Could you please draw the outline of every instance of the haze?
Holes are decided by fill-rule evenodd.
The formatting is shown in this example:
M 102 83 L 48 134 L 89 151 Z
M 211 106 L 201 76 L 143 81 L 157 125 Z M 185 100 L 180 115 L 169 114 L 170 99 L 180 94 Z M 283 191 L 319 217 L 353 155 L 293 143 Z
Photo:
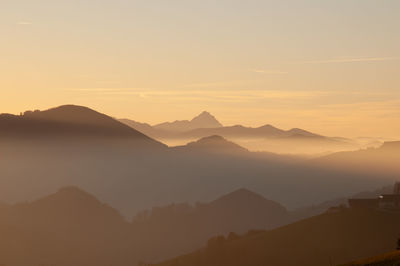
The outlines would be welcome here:
M 396 0 L 274 0 L 87 0 L 0 0 L 0 186 L 0 266 L 261 266 L 400 265 L 400 1 Z
M 255 127 L 268 123 L 283 129 L 298 127 L 329 136 L 359 137 L 368 136 L 399 139 L 400 135 L 400 66 L 399 1 L 374 1 L 370 0 L 348 1 L 142 1 L 98 1 L 2 0 L 0 11 L 0 56 L 0 104 L 3 112 L 17 113 L 31 109 L 44 109 L 68 103 L 72 103 L 90 107 L 114 117 L 131 119 L 152 124 L 179 119 L 190 119 L 203 110 L 211 112 L 225 125 L 242 124 Z

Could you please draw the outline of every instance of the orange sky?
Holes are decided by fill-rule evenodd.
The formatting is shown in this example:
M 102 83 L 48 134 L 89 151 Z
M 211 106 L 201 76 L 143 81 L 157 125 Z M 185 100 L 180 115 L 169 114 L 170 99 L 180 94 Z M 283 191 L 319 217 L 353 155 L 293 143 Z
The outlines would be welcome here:
M 69 103 L 85 105 L 117 117 L 124 117 L 151 123 L 177 119 L 189 119 L 204 110 L 210 111 L 223 123 L 228 125 L 240 123 L 256 127 L 268 123 L 283 128 L 299 127 L 332 136 L 376 136 L 400 138 L 400 38 L 399 1 L 376 1 L 370 0 L 348 1 L 316 1 L 311 0 L 283 1 L 210 1 L 148 1 L 98 0 L 94 6 L 92 1 L 4 0 L 0 11 L 0 29 L 3 39 L 0 43 L 0 100 L 1 112 L 18 113 L 27 109 L 43 109 Z

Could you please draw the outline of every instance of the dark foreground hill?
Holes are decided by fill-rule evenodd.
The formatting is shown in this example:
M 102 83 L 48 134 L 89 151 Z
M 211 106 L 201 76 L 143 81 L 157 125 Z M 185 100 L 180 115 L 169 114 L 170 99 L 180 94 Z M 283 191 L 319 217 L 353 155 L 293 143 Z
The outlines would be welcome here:
M 159 264 L 161 266 L 177 266 L 181 265 L 188 266 L 245 266 L 268 265 L 285 266 L 289 265 L 310 266 L 327 266 L 341 264 L 354 260 L 387 252 L 395 249 L 400 229 L 400 213 L 393 213 L 368 210 L 352 210 L 348 209 L 339 212 L 323 214 L 270 231 L 258 232 L 240 237 L 233 237 L 226 239 L 222 237 L 210 239 L 206 247 L 194 253 Z
M 91 195 L 75 187 L 62 188 L 56 193 L 30 203 L 16 204 L 0 210 L 0 264 L 11 266 L 36 265 L 52 265 L 63 266 L 74 265 L 78 266 L 91 265 L 121 265 L 125 262 L 131 263 L 135 260 L 127 253 L 126 249 L 129 244 L 127 240 L 128 225 L 118 212 L 99 201 Z
M 341 265 L 344 266 L 366 266 L 364 265 L 373 266 L 399 266 L 400 264 L 400 251 L 393 251 L 395 252 L 391 252 L 380 255 L 366 259 L 364 259 L 345 264 Z
M 287 210 L 278 203 L 268 200 L 257 194 L 245 189 L 240 189 L 222 197 L 209 203 L 198 203 L 194 206 L 186 204 L 174 204 L 163 207 L 155 207 L 150 211 L 145 211 L 138 214 L 133 220 L 132 227 L 135 236 L 142 240 L 137 248 L 144 250 L 143 257 L 148 261 L 159 261 L 160 259 L 171 258 L 171 254 L 184 254 L 195 250 L 204 245 L 209 237 L 222 234 L 227 236 L 231 231 L 241 235 L 251 229 L 271 229 L 288 223 L 290 218 Z
M 209 203 L 199 203 L 195 206 L 184 204 L 175 204 L 164 207 L 155 207 L 150 211 L 139 213 L 132 222 L 128 222 L 113 208 L 99 201 L 92 195 L 76 187 L 66 187 L 53 194 L 31 202 L 1 206 L 0 211 L 0 265 L 16 266 L 35 265 L 63 265 L 67 266 L 108 265 L 118 266 L 129 265 L 137 265 L 138 261 L 156 262 L 194 251 L 204 245 L 208 238 L 220 234 L 226 234 L 230 232 L 243 233 L 253 228 L 262 229 L 270 229 L 286 223 L 288 219 L 288 213 L 285 208 L 250 191 L 243 189 L 231 193 Z
M 394 252 L 389 252 L 382 255 L 376 256 L 371 258 L 359 260 L 344 264 L 341 266 L 361 266 L 365 265 L 372 266 L 396 266 L 400 265 L 400 251 L 392 251 Z

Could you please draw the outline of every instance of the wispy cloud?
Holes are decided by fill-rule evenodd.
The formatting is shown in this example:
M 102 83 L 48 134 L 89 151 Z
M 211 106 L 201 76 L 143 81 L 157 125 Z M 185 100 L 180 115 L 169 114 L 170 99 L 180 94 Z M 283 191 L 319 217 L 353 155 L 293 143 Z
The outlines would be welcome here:
M 305 61 L 301 62 L 297 62 L 297 64 L 320 64 L 339 63 L 345 63 L 364 62 L 372 62 L 385 61 L 389 61 L 400 60 L 400 57 L 356 57 L 352 58 L 340 58 L 324 60 Z
M 252 69 L 249 71 L 256 73 L 264 74 L 275 75 L 284 74 L 288 74 L 288 72 L 282 71 L 270 70 L 256 69 Z
M 21 21 L 17 22 L 17 25 L 31 25 L 34 23 L 27 21 Z
M 122 97 L 130 96 L 155 100 L 173 100 L 180 101 L 184 100 L 203 101 L 229 102 L 233 103 L 248 102 L 267 100 L 293 100 L 308 99 L 317 97 L 325 92 L 319 91 L 291 91 L 269 90 L 211 90 L 213 89 L 181 90 L 148 89 L 138 88 L 117 88 L 113 89 L 105 88 L 91 88 L 87 89 L 83 88 L 84 89 L 66 89 L 69 91 L 76 93 L 84 94 L 89 97 L 98 96 L 106 96 L 113 97 L 117 96 Z

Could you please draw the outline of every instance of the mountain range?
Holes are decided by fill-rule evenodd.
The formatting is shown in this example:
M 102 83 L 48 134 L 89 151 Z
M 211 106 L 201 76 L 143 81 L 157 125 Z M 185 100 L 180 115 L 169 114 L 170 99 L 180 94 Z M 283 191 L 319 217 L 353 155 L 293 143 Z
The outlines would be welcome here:
M 226 137 L 241 137 L 245 138 L 254 137 L 294 137 L 298 136 L 309 137 L 322 137 L 321 135 L 315 134 L 302 129 L 294 128 L 286 131 L 272 126 L 273 125 L 265 125 L 257 128 L 245 127 L 240 125 L 230 126 L 224 126 L 212 115 L 206 111 L 203 112 L 191 120 L 177 120 L 173 122 L 165 122 L 151 126 L 150 124 L 137 122 L 129 119 L 120 119 L 120 121 L 150 136 L 158 133 L 160 135 L 167 134 L 171 137 L 194 137 L 199 138 L 211 135 L 220 135 Z
M 203 111 L 202 113 L 195 117 L 191 120 L 179 120 L 172 122 L 166 122 L 155 125 L 154 124 L 154 128 L 169 131 L 189 131 L 194 129 L 203 128 L 216 128 L 223 127 L 221 123 L 213 116 L 208 112 L 207 111 Z
M 265 152 L 254 152 L 223 136 L 210 135 L 176 147 L 170 147 L 106 115 L 82 106 L 66 105 L 44 111 L 26 112 L 20 115 L 0 114 L 0 203 L 0 228 L 0 264 L 20 266 L 29 264 L 84 265 L 136 265 L 139 261 L 156 262 L 193 251 L 203 246 L 209 237 L 217 235 L 228 235 L 228 239 L 217 237 L 209 241 L 207 247 L 190 255 L 171 261 L 177 265 L 251 265 L 265 264 L 268 259 L 273 265 L 290 264 L 295 260 L 304 265 L 324 265 L 330 255 L 335 264 L 389 251 L 390 232 L 397 232 L 392 223 L 398 222 L 396 214 L 352 211 L 322 214 L 327 208 L 343 201 L 343 197 L 391 183 L 397 178 L 400 147 L 399 142 L 388 142 L 377 148 L 337 153 L 313 159 L 307 159 Z M 367 232 L 373 233 L 372 238 L 384 244 L 368 245 Z M 290 225 L 284 225 L 313 215 L 319 215 Z M 350 245 L 359 245 L 351 254 Z M 254 230 L 241 237 L 249 228 Z M 297 208 L 312 205 L 317 208 Z M 292 255 L 281 254 L 286 249 Z M 383 232 L 372 229 L 384 227 Z M 265 127 L 269 130 L 281 132 L 273 128 Z M 219 127 L 212 130 L 221 130 L 227 127 Z M 134 216 L 132 223 L 126 220 Z M 47 195 L 60 188 L 57 193 Z
M 394 182 L 394 174 L 383 171 L 369 173 L 343 169 L 338 170 L 319 165 L 318 161 L 309 160 L 263 152 L 252 152 L 221 136 L 211 136 L 177 147 L 169 147 L 137 131 L 108 116 L 85 107 L 67 105 L 43 111 L 29 112 L 19 116 L 0 115 L 0 201 L 12 203 L 39 198 L 63 186 L 78 186 L 121 211 L 124 216 L 130 217 L 140 210 L 174 202 L 186 202 L 207 201 L 242 187 L 247 188 L 293 209 L 353 194 L 361 190 L 368 190 Z M 330 160 L 329 157 L 320 160 Z
M 357 149 L 359 146 L 356 141 L 345 138 L 333 137 L 327 137 L 298 128 L 294 128 L 287 130 L 280 129 L 268 124 L 254 128 L 240 125 L 228 126 L 224 126 L 213 116 L 207 112 L 203 112 L 191 120 L 187 120 L 171 122 L 167 122 L 152 126 L 146 123 L 142 123 L 127 119 L 120 119 L 121 122 L 155 139 L 157 139 L 170 145 L 181 145 L 187 142 L 214 135 L 218 135 L 234 141 L 251 150 L 258 151 L 266 151 L 284 153 L 317 153 Z

